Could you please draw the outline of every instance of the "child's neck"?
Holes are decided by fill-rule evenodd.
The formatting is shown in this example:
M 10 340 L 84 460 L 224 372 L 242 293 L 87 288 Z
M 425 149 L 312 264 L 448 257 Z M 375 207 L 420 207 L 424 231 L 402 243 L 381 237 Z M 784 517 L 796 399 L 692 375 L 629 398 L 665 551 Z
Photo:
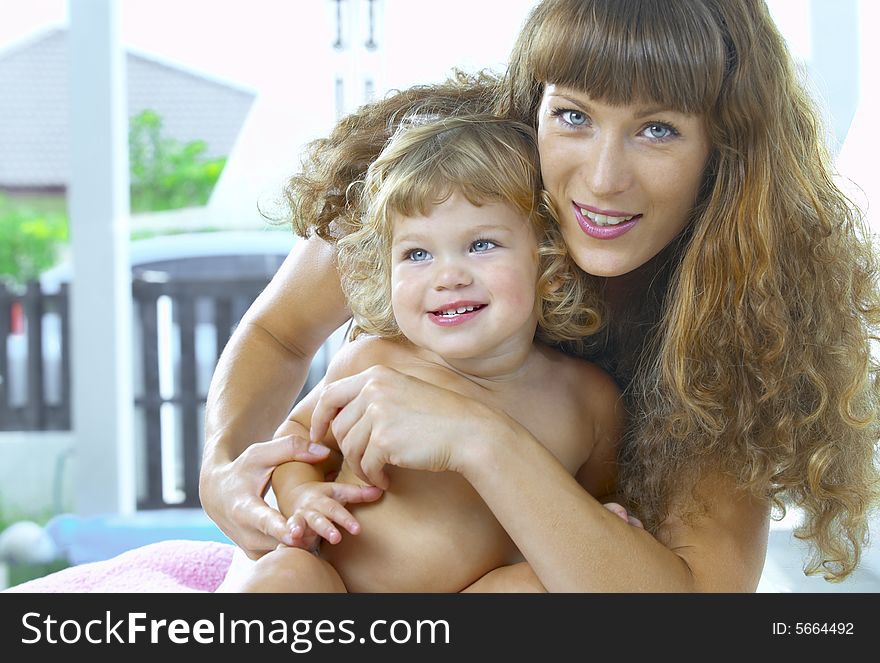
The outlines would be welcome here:
M 464 358 L 449 358 L 424 348 L 420 349 L 420 354 L 429 360 L 453 371 L 468 379 L 484 386 L 495 384 L 501 384 L 522 378 L 527 375 L 536 356 L 535 340 L 529 340 L 525 342 L 519 341 L 502 345 L 483 355 Z

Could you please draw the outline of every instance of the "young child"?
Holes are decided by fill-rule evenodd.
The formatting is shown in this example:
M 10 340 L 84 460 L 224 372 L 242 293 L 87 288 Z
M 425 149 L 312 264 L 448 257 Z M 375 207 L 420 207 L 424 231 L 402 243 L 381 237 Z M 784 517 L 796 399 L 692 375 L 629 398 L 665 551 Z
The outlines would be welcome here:
M 435 118 L 419 115 L 404 123 L 369 170 L 361 192 L 363 223 L 338 241 L 339 271 L 354 318 L 353 339 L 334 356 L 323 382 L 327 383 L 381 365 L 463 394 L 507 413 L 541 440 L 590 493 L 599 498 L 615 490 L 616 445 L 623 421 L 617 387 L 606 373 L 591 363 L 566 355 L 547 344 L 574 343 L 596 331 L 601 324 L 590 279 L 569 260 L 560 235 L 541 201 L 534 132 L 525 125 L 489 116 Z M 463 477 L 454 472 L 428 473 L 387 466 L 388 490 L 366 486 L 337 453 L 337 459 L 317 466 L 294 461 L 276 468 L 271 484 L 280 509 L 292 525 L 293 547 L 282 546 L 257 560 L 240 581 L 229 576 L 222 589 L 242 591 L 458 592 L 494 569 L 523 559 L 484 502 Z M 321 384 L 295 407 L 276 435 L 309 436 L 311 413 L 322 392 Z M 562 528 L 566 514 L 548 513 Z M 322 442 L 338 450 L 331 431 Z M 347 510 L 342 503 L 369 502 Z M 415 430 L 411 444 L 420 444 Z

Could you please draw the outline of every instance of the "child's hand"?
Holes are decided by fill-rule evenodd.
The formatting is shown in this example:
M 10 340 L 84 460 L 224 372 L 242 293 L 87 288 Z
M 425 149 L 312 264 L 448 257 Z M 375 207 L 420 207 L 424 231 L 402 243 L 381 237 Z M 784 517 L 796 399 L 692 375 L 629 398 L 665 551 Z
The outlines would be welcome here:
M 602 505 L 611 512 L 615 514 L 625 521 L 629 523 L 629 524 L 638 528 L 644 529 L 643 523 L 637 518 L 628 514 L 627 510 L 621 504 L 610 502 Z
M 353 535 L 360 532 L 360 524 L 343 505 L 349 503 L 358 503 L 371 502 L 379 499 L 383 491 L 378 487 L 328 482 L 307 482 L 298 486 L 291 491 L 292 514 L 287 521 L 293 541 L 291 546 L 313 551 L 317 550 L 322 538 L 333 544 L 338 543 L 342 537 L 337 525 Z

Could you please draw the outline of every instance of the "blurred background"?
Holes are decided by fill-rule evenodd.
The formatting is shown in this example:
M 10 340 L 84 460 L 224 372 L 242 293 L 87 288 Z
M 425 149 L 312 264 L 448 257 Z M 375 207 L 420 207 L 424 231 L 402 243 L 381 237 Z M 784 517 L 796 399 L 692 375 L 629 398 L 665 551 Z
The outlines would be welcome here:
M 0 588 L 73 564 L 104 559 L 136 546 L 165 538 L 226 539 L 199 509 L 197 486 L 205 396 L 216 359 L 241 316 L 297 240 L 285 222 L 282 192 L 285 178 L 297 170 L 304 144 L 327 133 L 338 117 L 391 90 L 441 80 L 453 69 L 502 71 L 516 33 L 535 0 L 448 0 L 442 4 L 415 0 L 0 0 L 0 357 Z M 873 119 L 878 116 L 877 43 L 870 38 L 880 25 L 880 4 L 869 0 L 768 0 L 768 5 L 823 110 L 843 186 L 868 212 L 868 221 L 876 228 L 880 186 L 867 161 L 880 151 Z M 872 547 L 855 577 L 839 586 L 801 576 L 801 549 L 790 535 L 797 513 L 774 525 L 762 591 L 880 591 L 880 563 Z M 342 334 L 335 335 L 316 357 L 308 387 L 319 379 Z

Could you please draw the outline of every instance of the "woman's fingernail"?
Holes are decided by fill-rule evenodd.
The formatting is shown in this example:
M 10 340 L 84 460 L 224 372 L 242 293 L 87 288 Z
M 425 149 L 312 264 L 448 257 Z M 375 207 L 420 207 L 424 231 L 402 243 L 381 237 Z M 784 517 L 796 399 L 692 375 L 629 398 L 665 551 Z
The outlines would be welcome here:
M 330 451 L 329 447 L 316 443 L 311 443 L 308 448 L 308 452 L 318 455 L 323 454 Z

